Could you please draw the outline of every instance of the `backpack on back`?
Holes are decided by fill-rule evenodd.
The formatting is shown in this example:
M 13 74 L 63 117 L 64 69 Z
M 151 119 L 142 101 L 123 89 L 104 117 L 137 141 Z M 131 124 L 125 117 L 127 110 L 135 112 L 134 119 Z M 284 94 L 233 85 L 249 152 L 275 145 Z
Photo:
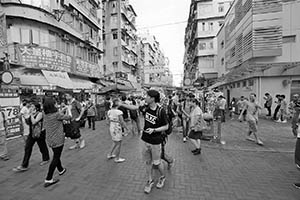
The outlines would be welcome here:
M 163 131 L 166 135 L 170 135 L 172 132 L 173 124 L 171 118 L 170 120 L 168 116 L 166 112 L 167 120 L 168 124 L 168 129 L 164 131 Z M 163 110 L 162 106 L 159 106 L 158 110 L 157 111 L 158 120 L 161 121 L 162 117 L 162 111 L 167 112 L 164 110 Z

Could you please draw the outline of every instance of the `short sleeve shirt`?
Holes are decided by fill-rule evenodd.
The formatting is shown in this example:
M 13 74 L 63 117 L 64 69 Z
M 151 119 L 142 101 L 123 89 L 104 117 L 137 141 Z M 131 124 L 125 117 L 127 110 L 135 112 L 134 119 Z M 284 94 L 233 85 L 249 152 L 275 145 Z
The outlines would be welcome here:
M 74 120 L 79 117 L 82 107 L 79 101 L 75 100 L 70 104 L 71 115 L 72 115 L 71 121 L 72 120 Z
M 202 115 L 203 114 L 201 109 L 199 108 L 201 107 L 196 106 L 194 110 L 190 113 L 191 120 L 190 121 L 190 125 L 191 127 L 196 125 L 198 117 Z
M 167 116 L 166 111 L 158 106 L 157 106 L 156 110 L 153 110 L 149 107 L 146 108 L 145 113 L 145 118 L 144 116 L 145 122 L 144 130 L 142 136 L 142 138 L 141 139 L 146 142 L 150 144 L 155 144 L 153 145 L 161 144 L 163 140 L 163 138 L 161 132 L 155 132 L 151 134 L 146 133 L 145 130 L 147 130 L 149 128 L 158 128 L 164 126 L 168 124 L 167 120 Z M 160 115 L 160 116 L 157 115 L 161 114 Z M 161 109 L 160 111 L 158 110 Z
M 123 115 L 123 112 L 120 110 L 116 109 L 113 109 L 109 110 L 107 114 L 109 119 L 112 123 L 120 123 L 119 118 L 119 116 Z

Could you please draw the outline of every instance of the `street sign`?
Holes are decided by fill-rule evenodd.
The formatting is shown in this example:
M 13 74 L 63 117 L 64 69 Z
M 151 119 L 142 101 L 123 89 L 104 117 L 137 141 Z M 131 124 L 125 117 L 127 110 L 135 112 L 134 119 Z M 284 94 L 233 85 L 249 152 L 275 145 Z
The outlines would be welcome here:
M 1 73 L 1 82 L 8 85 L 9 83 L 10 85 L 13 81 L 13 74 L 9 71 L 5 71 Z
M 184 80 L 184 84 L 187 86 L 189 86 L 191 84 L 191 80 L 188 78 Z

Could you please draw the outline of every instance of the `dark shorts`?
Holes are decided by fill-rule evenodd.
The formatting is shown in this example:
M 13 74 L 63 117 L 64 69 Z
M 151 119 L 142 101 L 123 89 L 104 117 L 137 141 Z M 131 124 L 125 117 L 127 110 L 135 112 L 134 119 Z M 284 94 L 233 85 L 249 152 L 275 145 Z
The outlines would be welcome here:
M 196 140 L 201 138 L 202 136 L 202 131 L 197 131 L 191 130 L 189 134 L 189 138 L 194 139 Z

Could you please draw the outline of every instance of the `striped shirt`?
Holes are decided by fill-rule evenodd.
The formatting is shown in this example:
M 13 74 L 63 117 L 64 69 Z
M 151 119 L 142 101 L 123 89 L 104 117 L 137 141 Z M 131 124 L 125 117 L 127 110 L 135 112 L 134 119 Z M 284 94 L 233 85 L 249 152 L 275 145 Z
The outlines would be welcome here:
M 56 113 L 45 114 L 44 116 L 44 120 L 43 124 L 46 131 L 46 140 L 48 144 L 49 147 L 54 148 L 64 145 L 65 136 L 63 130 L 63 125 L 62 120 L 67 120 L 71 118 L 69 117 L 71 116 L 65 115 L 59 112 L 54 112 Z

